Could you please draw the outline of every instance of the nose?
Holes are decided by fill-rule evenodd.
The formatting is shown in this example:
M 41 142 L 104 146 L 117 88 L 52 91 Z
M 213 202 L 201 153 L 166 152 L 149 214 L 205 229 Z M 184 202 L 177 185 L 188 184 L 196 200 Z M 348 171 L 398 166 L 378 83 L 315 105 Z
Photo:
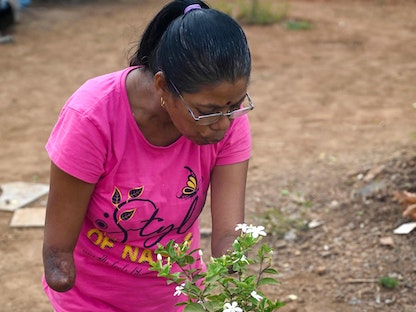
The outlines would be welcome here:
M 222 116 L 218 121 L 210 125 L 210 128 L 215 131 L 226 131 L 229 127 L 231 123 L 231 121 L 228 116 Z

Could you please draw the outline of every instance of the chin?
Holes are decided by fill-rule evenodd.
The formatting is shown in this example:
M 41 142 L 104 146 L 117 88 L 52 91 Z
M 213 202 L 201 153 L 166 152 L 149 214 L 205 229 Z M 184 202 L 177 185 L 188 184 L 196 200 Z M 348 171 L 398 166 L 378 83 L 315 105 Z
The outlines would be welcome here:
M 225 136 L 224 135 L 222 136 L 214 137 L 192 136 L 188 136 L 187 138 L 197 145 L 203 145 L 216 144 L 222 140 L 223 140 Z
M 203 140 L 192 140 L 195 144 L 200 145 L 206 145 L 213 144 L 212 142 Z
M 220 142 L 223 138 L 223 137 L 222 138 L 212 139 L 208 139 L 204 141 L 206 142 L 202 144 L 215 144 Z
M 189 138 L 192 142 L 198 145 L 206 145 L 215 144 L 222 140 L 223 139 L 214 139 L 196 138 Z

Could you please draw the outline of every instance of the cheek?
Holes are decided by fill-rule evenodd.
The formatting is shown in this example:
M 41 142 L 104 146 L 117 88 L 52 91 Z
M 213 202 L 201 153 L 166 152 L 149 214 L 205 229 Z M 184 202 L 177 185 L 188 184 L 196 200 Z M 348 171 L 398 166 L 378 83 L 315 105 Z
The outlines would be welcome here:
M 195 128 L 194 121 L 189 120 L 185 117 L 179 112 L 174 112 L 176 113 L 170 114 L 171 120 L 174 126 L 181 134 L 187 136 L 185 135 L 195 132 L 194 126 Z
M 174 107 L 168 112 L 172 122 L 174 126 L 182 135 L 191 139 L 199 138 L 200 137 L 209 136 L 210 129 L 206 126 L 201 126 L 196 123 L 192 118 L 187 111 L 182 111 L 180 108 Z

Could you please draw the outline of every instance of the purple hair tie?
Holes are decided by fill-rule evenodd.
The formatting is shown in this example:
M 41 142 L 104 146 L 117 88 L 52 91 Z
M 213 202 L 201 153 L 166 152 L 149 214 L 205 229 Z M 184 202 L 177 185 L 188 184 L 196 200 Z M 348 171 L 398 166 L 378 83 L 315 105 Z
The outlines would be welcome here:
M 192 5 L 188 5 L 184 10 L 184 15 L 185 15 L 191 11 L 193 10 L 200 9 L 201 9 L 201 6 L 198 4 L 190 4 Z

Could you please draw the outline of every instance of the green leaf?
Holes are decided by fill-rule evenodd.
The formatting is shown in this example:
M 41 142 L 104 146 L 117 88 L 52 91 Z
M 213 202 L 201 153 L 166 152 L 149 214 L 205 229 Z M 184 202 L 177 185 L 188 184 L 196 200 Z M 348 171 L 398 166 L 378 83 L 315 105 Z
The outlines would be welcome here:
M 267 284 L 270 284 L 279 285 L 279 283 L 276 279 L 272 278 L 264 277 L 266 278 L 262 278 L 258 281 L 257 285 L 259 286 Z
M 267 269 L 263 270 L 263 273 L 274 274 L 279 274 L 279 273 L 276 269 L 272 268 L 265 268 Z
M 243 281 L 244 283 L 249 284 L 254 284 L 254 282 L 256 278 L 254 275 L 249 275 L 251 276 L 247 276 Z
M 384 287 L 390 289 L 395 289 L 398 284 L 398 280 L 395 279 L 388 276 L 384 276 L 379 279 L 379 284 Z
M 193 264 L 195 261 L 194 257 L 193 257 L 189 255 L 185 255 L 184 258 L 185 262 L 188 264 Z
M 190 303 L 185 307 L 184 312 L 205 312 L 205 311 L 202 305 L 198 303 Z

